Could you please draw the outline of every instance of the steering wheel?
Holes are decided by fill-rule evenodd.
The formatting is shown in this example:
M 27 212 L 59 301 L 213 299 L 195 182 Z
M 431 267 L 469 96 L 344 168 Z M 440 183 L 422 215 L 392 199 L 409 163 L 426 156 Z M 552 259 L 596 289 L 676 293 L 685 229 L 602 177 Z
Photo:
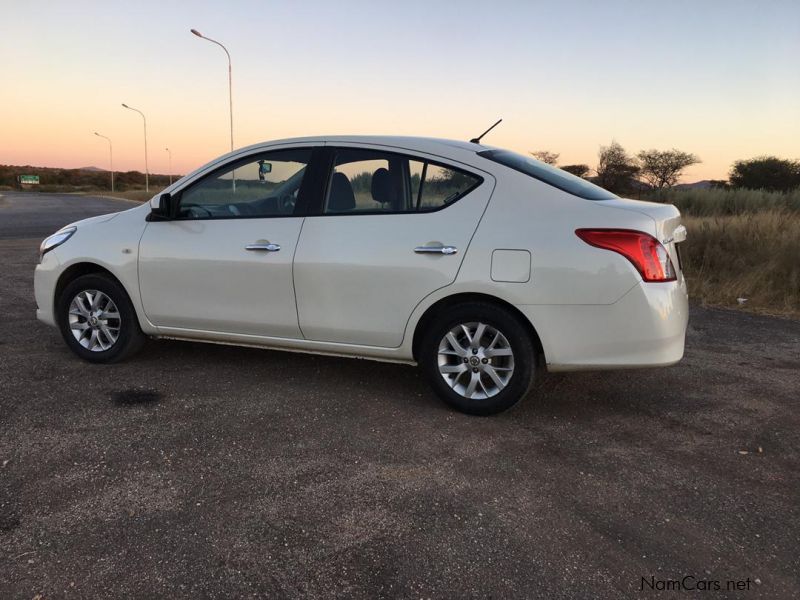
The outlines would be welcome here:
M 190 217 L 199 218 L 205 216 L 209 216 L 209 217 L 213 216 L 212 212 L 208 209 L 202 206 L 196 205 L 188 207 L 188 212 Z M 205 211 L 206 215 L 204 215 L 198 211 Z
M 282 212 L 293 212 L 296 204 L 296 199 L 293 194 L 289 193 L 290 194 L 285 194 L 279 197 L 278 202 L 279 207 Z

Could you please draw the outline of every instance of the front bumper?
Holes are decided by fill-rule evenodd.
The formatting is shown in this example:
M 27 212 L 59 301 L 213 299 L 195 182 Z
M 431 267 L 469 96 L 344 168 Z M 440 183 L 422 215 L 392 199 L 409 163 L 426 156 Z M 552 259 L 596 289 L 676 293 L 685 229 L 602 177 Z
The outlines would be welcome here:
M 677 363 L 683 356 L 685 337 L 688 320 L 688 298 L 685 281 L 681 276 L 680 281 L 663 283 L 640 283 L 614 304 L 606 305 L 527 305 L 517 306 L 529 319 L 539 335 L 543 347 L 548 369 L 554 371 L 607 369 L 665 366 Z
M 56 326 L 55 311 L 55 292 L 58 279 L 60 272 L 60 263 L 55 250 L 52 250 L 45 254 L 41 262 L 36 267 L 34 275 L 34 294 L 37 306 L 36 316 L 38 320 L 52 326 Z

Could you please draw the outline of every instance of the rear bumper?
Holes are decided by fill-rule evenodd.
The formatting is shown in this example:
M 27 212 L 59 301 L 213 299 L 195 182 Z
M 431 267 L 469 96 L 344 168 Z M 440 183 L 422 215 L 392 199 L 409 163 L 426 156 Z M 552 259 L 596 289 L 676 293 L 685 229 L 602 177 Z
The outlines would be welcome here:
M 529 305 L 517 306 L 529 319 L 539 335 L 544 351 L 548 370 L 557 371 L 631 368 L 675 365 L 683 356 L 686 329 L 688 321 L 688 297 L 685 282 L 682 277 L 680 281 L 665 283 L 641 283 L 612 305 Z

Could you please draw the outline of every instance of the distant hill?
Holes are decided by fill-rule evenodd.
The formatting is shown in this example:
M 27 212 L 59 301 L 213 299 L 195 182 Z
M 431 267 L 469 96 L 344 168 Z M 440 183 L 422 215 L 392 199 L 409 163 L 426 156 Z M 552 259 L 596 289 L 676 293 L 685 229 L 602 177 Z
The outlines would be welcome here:
M 40 182 L 39 186 L 29 186 L 44 191 L 67 191 L 71 190 L 92 191 L 108 190 L 110 183 L 110 173 L 106 170 L 93 166 L 74 169 L 67 169 L 40 167 L 28 165 L 23 166 L 11 165 L 0 165 L 0 186 L 10 188 L 18 187 L 17 175 L 38 175 Z M 119 191 L 144 188 L 145 184 L 145 175 L 138 171 L 128 171 L 126 172 L 115 172 L 114 177 L 115 188 Z M 169 175 L 150 173 L 149 178 L 149 184 L 155 187 L 166 187 L 169 183 Z M 181 175 L 172 175 L 173 181 Z
M 723 180 L 703 180 L 692 183 L 680 184 L 675 185 L 672 189 L 679 190 L 705 190 L 715 188 L 725 187 L 728 183 Z
M 705 189 L 709 189 L 713 186 L 710 180 L 702 180 L 693 183 L 679 184 L 675 185 L 672 189 L 681 190 Z

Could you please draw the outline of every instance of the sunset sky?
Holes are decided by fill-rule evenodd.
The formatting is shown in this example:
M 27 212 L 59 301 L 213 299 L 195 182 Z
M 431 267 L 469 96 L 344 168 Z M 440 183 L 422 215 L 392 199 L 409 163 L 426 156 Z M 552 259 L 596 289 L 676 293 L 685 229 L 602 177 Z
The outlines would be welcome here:
M 184 173 L 229 150 L 227 63 L 222 49 L 189 33 L 191 27 L 226 44 L 233 58 L 234 130 L 236 147 L 270 139 L 317 134 L 399 134 L 470 139 L 502 116 L 504 122 L 485 142 L 523 152 L 545 149 L 561 153 L 560 164 L 586 163 L 595 166 L 598 148 L 616 138 L 627 150 L 678 148 L 698 154 L 704 162 L 688 170 L 685 181 L 725 177 L 733 160 L 764 154 L 800 159 L 800 4 L 797 0 L 754 2 L 700 0 L 579 2 L 498 1 L 246 2 L 97 1 L 27 2 L 6 0 L 0 13 L 0 164 L 108 168 L 107 142 L 92 135 L 95 130 L 113 139 L 115 170 L 144 170 L 142 118 L 120 106 L 123 101 L 147 114 L 150 172 L 167 172 L 167 145 L 173 152 L 173 172 Z

